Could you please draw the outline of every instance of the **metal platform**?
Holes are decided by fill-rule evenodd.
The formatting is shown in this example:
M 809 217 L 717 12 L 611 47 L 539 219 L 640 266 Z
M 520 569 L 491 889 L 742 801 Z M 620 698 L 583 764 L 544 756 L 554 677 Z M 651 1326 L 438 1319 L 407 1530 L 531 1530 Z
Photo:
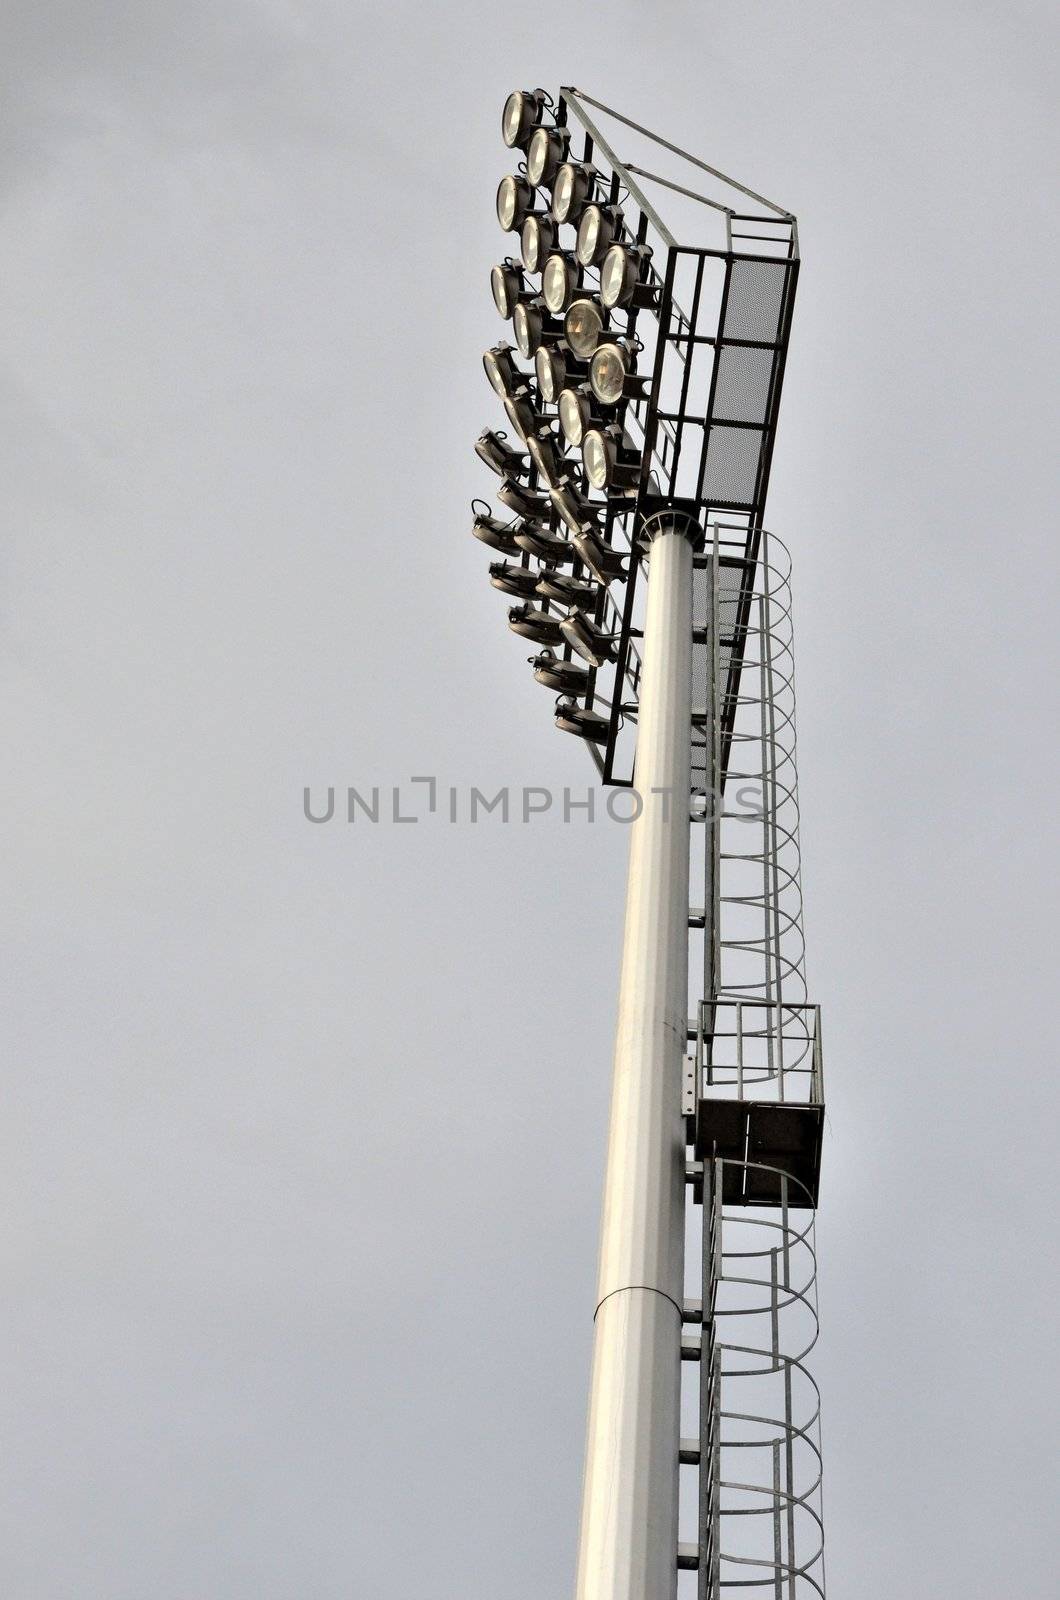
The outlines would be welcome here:
M 697 1160 L 720 1159 L 723 1163 L 723 1199 L 725 1203 L 766 1206 L 816 1207 L 819 1190 L 824 1109 L 823 1104 L 794 1104 L 709 1097 L 699 1099 L 690 1138 Z M 785 1175 L 795 1181 L 789 1186 L 782 1181 Z

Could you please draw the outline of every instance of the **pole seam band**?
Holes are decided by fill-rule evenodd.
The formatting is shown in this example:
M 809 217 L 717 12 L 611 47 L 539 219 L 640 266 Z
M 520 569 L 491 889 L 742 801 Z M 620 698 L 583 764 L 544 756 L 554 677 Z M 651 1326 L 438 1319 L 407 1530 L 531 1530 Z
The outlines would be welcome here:
M 635 1290 L 640 1290 L 657 1294 L 669 1302 L 678 1313 L 679 1320 L 683 1323 L 683 1311 L 668 1293 L 653 1286 L 638 1284 L 633 1284 L 620 1287 L 609 1292 L 596 1306 L 593 1319 L 594 1323 L 599 1310 L 606 1301 L 618 1294 L 629 1292 Z

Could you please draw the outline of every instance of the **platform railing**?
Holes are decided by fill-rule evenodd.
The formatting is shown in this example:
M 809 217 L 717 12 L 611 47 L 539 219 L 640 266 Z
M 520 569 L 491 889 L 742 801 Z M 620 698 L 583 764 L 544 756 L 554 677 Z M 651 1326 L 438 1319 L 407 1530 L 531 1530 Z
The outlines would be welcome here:
M 699 1005 L 696 1036 L 696 1078 L 698 1094 L 734 1091 L 734 1097 L 823 1104 L 824 1093 L 820 1008 L 816 1003 L 763 1000 L 719 995 L 715 1000 L 703 999 Z

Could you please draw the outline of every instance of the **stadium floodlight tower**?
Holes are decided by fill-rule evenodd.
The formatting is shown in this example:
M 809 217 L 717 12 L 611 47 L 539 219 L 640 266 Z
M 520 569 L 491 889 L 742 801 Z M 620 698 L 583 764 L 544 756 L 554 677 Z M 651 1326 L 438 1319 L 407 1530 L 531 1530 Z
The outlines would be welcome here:
M 714 1600 L 730 1592 L 789 1600 L 824 1594 L 818 1394 L 806 1362 L 817 1335 L 814 1231 L 824 1105 L 819 1010 L 808 1001 L 803 960 L 788 556 L 762 521 L 800 259 L 793 215 L 575 89 L 514 91 L 503 106 L 502 134 L 519 167 L 500 181 L 496 216 L 520 250 L 491 269 L 492 298 L 514 333 L 485 352 L 484 365 L 514 434 L 483 432 L 477 454 L 502 479 L 496 494 L 509 519 L 475 500 L 474 535 L 505 557 L 490 566 L 491 583 L 514 598 L 508 625 L 535 645 L 533 677 L 556 693 L 555 724 L 588 744 L 603 782 L 634 790 L 576 1595 L 578 1600 Z M 702 244 L 680 245 L 647 196 L 660 190 L 691 215 Z M 611 138 L 642 146 L 684 180 L 618 159 Z

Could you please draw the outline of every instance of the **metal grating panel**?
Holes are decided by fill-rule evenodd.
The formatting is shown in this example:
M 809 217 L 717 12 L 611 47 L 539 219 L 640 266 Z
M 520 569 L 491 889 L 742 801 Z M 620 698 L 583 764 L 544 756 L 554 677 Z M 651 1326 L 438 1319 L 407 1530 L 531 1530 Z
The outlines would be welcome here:
M 696 566 L 693 576 L 693 628 L 700 637 L 694 639 L 692 651 L 692 704 L 694 715 L 708 718 L 693 729 L 691 758 L 693 787 L 709 788 L 712 762 L 712 736 L 709 729 L 715 703 L 719 703 L 723 725 L 731 718 L 741 645 L 737 638 L 741 601 L 747 579 L 747 567 L 745 561 L 723 556 L 718 562 L 718 654 L 717 658 L 718 686 L 715 694 L 712 683 L 714 646 L 711 634 L 712 609 L 710 596 L 713 564 L 708 550 L 705 564 Z
M 767 414 L 775 354 L 772 349 L 742 346 L 721 346 L 717 356 L 717 375 L 713 409 L 713 415 L 716 419 L 764 424 Z
M 752 340 L 775 343 L 778 337 L 785 284 L 789 267 L 784 261 L 763 261 L 738 257 L 732 263 L 729 288 L 722 331 L 723 339 Z
M 756 429 L 713 424 L 710 430 L 702 494 L 708 499 L 720 503 L 750 506 L 754 499 L 762 439 L 762 433 Z

